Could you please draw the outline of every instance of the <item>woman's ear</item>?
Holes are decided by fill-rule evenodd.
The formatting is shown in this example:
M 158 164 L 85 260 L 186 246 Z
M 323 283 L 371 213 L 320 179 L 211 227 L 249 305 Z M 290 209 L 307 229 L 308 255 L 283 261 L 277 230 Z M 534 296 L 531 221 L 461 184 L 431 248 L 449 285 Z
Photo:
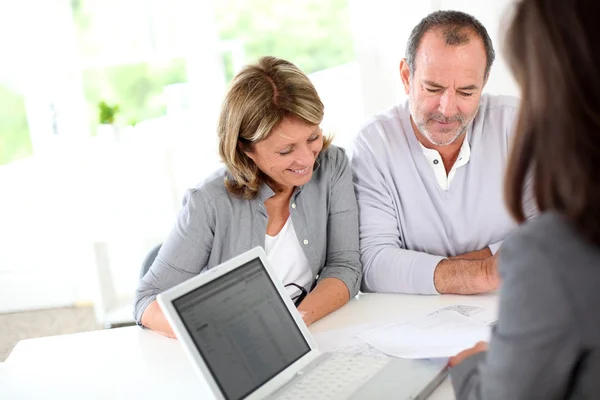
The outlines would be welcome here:
M 240 140 L 239 139 L 237 145 L 239 147 L 237 148 L 252 160 L 255 161 L 254 156 L 255 156 L 253 151 L 252 150 L 252 146 L 247 144 L 246 144 Z

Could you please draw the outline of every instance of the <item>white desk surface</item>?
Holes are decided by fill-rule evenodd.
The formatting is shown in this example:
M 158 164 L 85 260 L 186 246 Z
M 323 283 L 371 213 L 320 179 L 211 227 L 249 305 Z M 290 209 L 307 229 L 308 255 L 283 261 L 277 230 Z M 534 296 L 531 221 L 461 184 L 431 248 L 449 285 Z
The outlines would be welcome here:
M 24 340 L 18 343 L 4 364 L 0 365 L 0 399 L 129 399 L 151 399 L 180 398 L 213 399 L 207 386 L 191 367 L 178 341 L 163 337 L 151 331 L 135 327 L 128 327 L 92 332 Z M 318 333 L 341 329 L 348 333 L 354 327 L 370 322 L 383 325 L 391 319 L 405 319 L 454 304 L 461 304 L 495 308 L 497 299 L 494 295 L 472 296 L 425 296 L 382 294 L 361 294 L 339 310 L 311 326 L 311 332 Z M 429 399 L 435 400 L 454 399 L 450 382 L 446 380 Z

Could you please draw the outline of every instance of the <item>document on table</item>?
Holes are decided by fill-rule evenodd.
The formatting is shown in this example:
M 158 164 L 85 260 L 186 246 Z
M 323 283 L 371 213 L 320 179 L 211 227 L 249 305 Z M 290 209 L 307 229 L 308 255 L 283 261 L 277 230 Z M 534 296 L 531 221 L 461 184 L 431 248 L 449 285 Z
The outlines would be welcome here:
M 356 336 L 346 340 L 339 346 L 331 350 L 334 352 L 348 354 L 357 354 L 370 356 L 375 357 L 386 358 L 390 357 L 386 353 L 374 347 L 368 343 L 361 339 Z
M 388 355 L 403 358 L 433 358 L 450 357 L 482 340 L 489 340 L 490 332 L 490 327 L 495 321 L 491 313 L 482 308 L 462 305 L 454 305 L 433 312 L 427 315 L 402 322 L 395 323 L 387 326 L 364 332 L 358 334 L 357 337 L 376 349 Z
M 352 354 L 358 354 L 388 356 L 376 349 L 357 336 L 359 333 L 368 331 L 388 325 L 394 322 L 399 322 L 400 320 L 375 323 L 366 323 L 355 326 L 324 332 L 316 333 L 312 335 L 318 345 L 320 352 L 338 352 Z

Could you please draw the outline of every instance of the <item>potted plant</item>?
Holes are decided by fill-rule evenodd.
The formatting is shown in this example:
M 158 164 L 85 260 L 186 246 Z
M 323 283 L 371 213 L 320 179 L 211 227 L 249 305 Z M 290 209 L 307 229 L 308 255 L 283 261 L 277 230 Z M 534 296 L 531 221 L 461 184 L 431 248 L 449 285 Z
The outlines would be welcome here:
M 99 120 L 99 125 L 97 128 L 97 137 L 107 137 L 112 139 L 118 141 L 120 132 L 118 127 L 115 123 L 116 116 L 120 110 L 119 104 L 111 105 L 104 101 L 100 101 L 98 104 Z

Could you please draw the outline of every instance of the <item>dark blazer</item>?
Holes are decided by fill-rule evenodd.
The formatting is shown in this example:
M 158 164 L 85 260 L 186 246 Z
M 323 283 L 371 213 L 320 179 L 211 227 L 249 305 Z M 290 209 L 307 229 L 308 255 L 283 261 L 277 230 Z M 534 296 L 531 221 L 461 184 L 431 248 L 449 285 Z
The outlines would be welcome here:
M 546 213 L 526 223 L 512 236 L 506 240 L 500 250 L 499 268 L 501 279 L 499 318 L 487 352 L 473 356 L 451 369 L 450 373 L 457 399 L 545 399 L 600 399 L 600 247 L 589 242 L 578 233 L 572 225 L 557 213 Z

